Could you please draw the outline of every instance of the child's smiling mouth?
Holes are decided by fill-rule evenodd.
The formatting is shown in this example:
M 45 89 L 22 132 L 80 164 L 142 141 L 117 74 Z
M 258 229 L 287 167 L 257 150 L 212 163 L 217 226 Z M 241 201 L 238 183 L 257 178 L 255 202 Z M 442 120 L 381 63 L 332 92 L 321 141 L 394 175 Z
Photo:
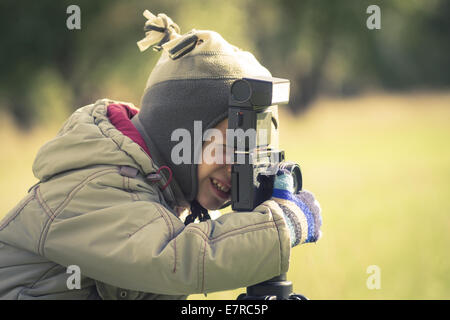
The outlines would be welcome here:
M 231 186 L 228 184 L 220 180 L 214 178 L 210 178 L 211 185 L 214 192 L 218 197 L 224 200 L 225 200 L 229 199 L 231 192 Z

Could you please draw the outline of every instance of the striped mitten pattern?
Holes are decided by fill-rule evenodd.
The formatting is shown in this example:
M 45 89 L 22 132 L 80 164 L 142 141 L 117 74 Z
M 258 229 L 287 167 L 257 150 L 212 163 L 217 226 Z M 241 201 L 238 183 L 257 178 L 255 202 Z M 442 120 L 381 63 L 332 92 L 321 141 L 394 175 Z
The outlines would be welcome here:
M 311 192 L 307 191 L 301 191 L 297 194 L 293 194 L 293 179 L 290 173 L 286 171 L 279 171 L 275 179 L 272 200 L 276 201 L 282 210 L 288 227 L 290 232 L 291 240 L 291 247 L 304 243 L 317 242 L 321 236 L 320 229 L 322 225 L 321 209 L 320 205 Z

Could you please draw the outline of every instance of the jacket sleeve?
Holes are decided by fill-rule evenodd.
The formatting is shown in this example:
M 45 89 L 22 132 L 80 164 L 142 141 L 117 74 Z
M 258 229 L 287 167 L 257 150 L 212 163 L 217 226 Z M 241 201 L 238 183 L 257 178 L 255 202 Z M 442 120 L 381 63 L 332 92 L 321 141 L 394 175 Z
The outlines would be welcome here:
M 280 209 L 274 201 L 269 200 L 259 206 L 252 212 L 233 212 L 216 219 L 184 226 L 183 222 L 158 202 L 140 201 L 130 202 L 96 210 L 83 214 L 69 217 L 57 216 L 48 229 L 44 245 L 44 253 L 47 258 L 62 265 L 79 265 L 82 275 L 115 286 L 126 289 L 160 294 L 179 295 L 210 292 L 239 288 L 263 281 L 287 271 L 289 262 L 290 246 L 289 234 Z

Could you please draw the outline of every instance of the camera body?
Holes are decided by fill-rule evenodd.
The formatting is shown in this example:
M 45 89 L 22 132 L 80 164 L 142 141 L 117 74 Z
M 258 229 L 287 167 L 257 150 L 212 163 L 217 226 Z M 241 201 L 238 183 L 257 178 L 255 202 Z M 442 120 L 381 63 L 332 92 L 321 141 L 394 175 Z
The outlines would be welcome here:
M 294 179 L 294 190 L 296 194 L 302 187 L 302 177 L 299 165 L 295 163 L 285 161 L 285 154 L 283 150 L 279 150 L 277 141 L 272 141 L 273 129 L 277 130 L 278 124 L 277 120 L 273 113 L 276 105 L 282 103 L 287 103 L 289 99 L 289 80 L 269 77 L 240 78 L 232 84 L 229 100 L 228 123 L 228 128 L 233 134 L 227 136 L 227 145 L 234 148 L 231 170 L 231 182 L 232 186 L 231 203 L 233 211 L 251 211 L 257 206 L 271 197 L 276 173 L 281 169 L 289 171 Z

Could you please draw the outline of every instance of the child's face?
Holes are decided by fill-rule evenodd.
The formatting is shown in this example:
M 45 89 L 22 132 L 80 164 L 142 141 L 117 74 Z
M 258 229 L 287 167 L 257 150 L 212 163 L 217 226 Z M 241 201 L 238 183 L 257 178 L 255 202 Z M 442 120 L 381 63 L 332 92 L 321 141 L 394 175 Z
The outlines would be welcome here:
M 223 206 L 231 197 L 231 164 L 228 165 L 224 158 L 221 164 L 216 162 L 210 164 L 203 161 L 198 166 L 198 188 L 197 201 L 205 208 L 209 210 L 216 210 Z M 218 129 L 222 134 L 222 141 L 226 142 L 226 130 L 228 127 L 228 119 L 225 119 L 214 128 Z M 203 152 L 207 146 L 212 143 L 218 143 L 213 140 L 205 142 L 202 149 Z

